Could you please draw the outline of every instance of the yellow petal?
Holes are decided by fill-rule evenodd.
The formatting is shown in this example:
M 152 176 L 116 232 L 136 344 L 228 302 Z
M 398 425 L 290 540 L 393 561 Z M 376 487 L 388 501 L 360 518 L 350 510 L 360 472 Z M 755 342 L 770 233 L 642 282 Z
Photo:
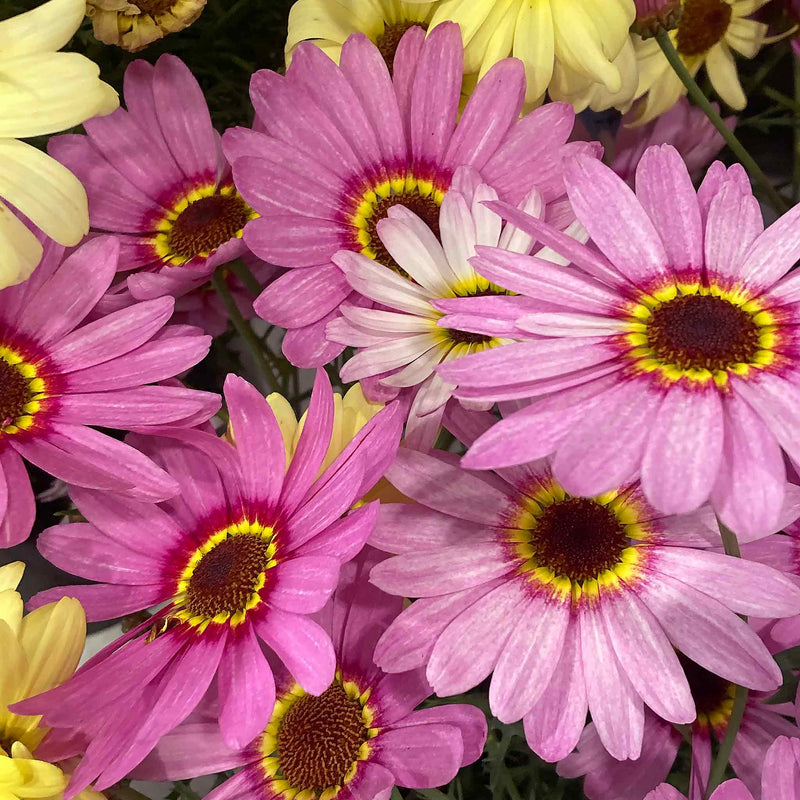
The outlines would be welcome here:
M 747 100 L 738 78 L 736 65 L 731 51 L 724 42 L 720 43 L 711 48 L 706 57 L 706 68 L 713 87 L 722 100 L 733 108 L 739 110 L 745 107 Z
M 85 614 L 79 602 L 72 598 L 64 598 L 55 603 L 43 606 L 26 615 L 22 622 L 19 639 L 28 660 L 28 673 L 23 685 L 24 696 L 31 696 L 48 690 L 58 685 L 72 675 L 76 668 L 84 648 L 86 629 Z
M 16 759 L 12 761 L 17 770 L 20 783 L 12 787 L 13 792 L 20 798 L 46 798 L 59 795 L 66 788 L 67 781 L 62 771 L 55 765 L 33 759 Z
M 272 393 L 266 398 L 276 418 L 283 438 L 286 457 L 287 468 L 290 462 L 295 450 L 297 442 L 299 425 L 297 419 L 289 401 L 284 397 L 278 393 Z
M 0 666 L 0 731 L 2 731 L 4 719 L 10 714 L 4 707 L 24 697 L 21 691 L 21 684 L 27 669 L 27 663 L 24 652 L 17 639 L 15 634 L 7 623 L 0 619 L 0 652 L 3 656 Z
M 90 117 L 107 114 L 114 110 L 119 103 L 116 93 L 111 87 L 99 80 L 99 67 L 79 53 L 45 53 L 7 58 L 0 56 L 0 137 L 22 138 L 52 133 L 78 125 Z
M 571 0 L 567 2 L 551 3 L 555 36 L 555 51 L 556 57 L 565 70 L 572 70 L 584 76 L 604 83 L 610 92 L 620 91 L 622 81 L 618 69 L 612 64 L 602 47 L 602 39 L 593 19 L 584 7 Z
M 23 602 L 19 592 L 9 589 L 0 592 L 0 620 L 6 622 L 14 634 L 18 635 L 23 613 Z
M 724 40 L 731 47 L 747 58 L 753 58 L 758 52 L 762 46 L 768 29 L 765 24 L 745 19 L 733 18 L 725 34 Z
M 28 227 L 8 208 L 0 201 L 0 289 L 19 283 L 27 279 L 36 267 L 41 259 L 43 250 L 41 243 Z
M 86 6 L 84 0 L 51 0 L 31 10 L 0 22 L 0 52 L 5 57 L 60 50 L 69 41 L 80 26 L 84 16 Z
M 531 102 L 543 95 L 552 78 L 554 63 L 555 36 L 551 11 L 549 2 L 524 2 L 520 8 L 516 24 L 513 48 L 513 55 L 522 60 L 525 67 L 527 82 L 526 99 Z
M 484 19 L 475 32 L 464 36 L 465 45 L 465 69 L 467 73 L 478 72 L 482 77 L 497 60 L 509 56 L 513 45 L 513 31 L 519 0 L 495 0 L 488 15 L 483 11 Z
M 0 568 L 0 591 L 17 588 L 25 570 L 25 562 L 17 561 L 8 563 Z
M 443 22 L 452 21 L 460 25 L 463 42 L 468 45 L 481 27 L 487 20 L 495 5 L 505 5 L 504 0 L 496 0 L 492 3 L 485 0 L 445 0 L 439 3 L 430 22 L 430 29 Z M 466 71 L 470 72 L 477 71 L 477 67 L 465 66 Z
M 374 41 L 384 30 L 383 16 L 379 9 L 369 3 L 362 3 L 358 6 L 325 0 L 298 0 L 291 8 L 288 21 L 288 34 L 285 49 L 288 54 L 302 41 L 310 39 L 324 39 L 341 44 L 353 33 L 362 32 Z
M 0 139 L 0 197 L 14 205 L 49 236 L 61 244 L 72 246 L 78 244 L 89 229 L 88 206 L 86 194 L 80 181 L 64 166 L 33 146 L 13 139 Z

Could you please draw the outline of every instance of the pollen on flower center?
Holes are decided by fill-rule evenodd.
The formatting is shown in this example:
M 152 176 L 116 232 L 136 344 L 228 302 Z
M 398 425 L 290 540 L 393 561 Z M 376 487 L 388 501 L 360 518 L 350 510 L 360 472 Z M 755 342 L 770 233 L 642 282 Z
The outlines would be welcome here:
M 251 211 L 245 202 L 236 194 L 214 194 L 193 201 L 181 212 L 172 224 L 168 236 L 168 245 L 170 252 L 187 260 L 214 251 L 241 232 L 251 215 Z
M 459 330 L 460 329 L 447 328 L 448 339 L 454 344 L 463 344 L 467 345 L 482 344 L 487 344 L 491 342 L 493 337 L 483 334 Z
M 340 683 L 334 682 L 323 694 L 316 696 L 306 695 L 297 700 L 286 713 L 281 723 L 277 738 L 277 747 L 282 774 L 294 790 L 322 790 L 342 784 L 347 773 L 357 759 L 359 750 L 368 737 L 368 730 L 364 724 L 361 705 L 357 699 L 349 697 Z
M 729 368 L 738 363 L 751 363 L 759 349 L 759 327 L 748 312 L 724 299 L 713 295 L 688 295 L 677 297 L 656 308 L 647 324 L 648 345 L 662 362 L 672 364 L 683 370 L 696 369 L 706 369 L 712 372 Z
M 556 575 L 565 576 L 575 583 L 596 578 L 605 571 L 611 569 L 618 563 L 623 552 L 629 545 L 628 537 L 623 526 L 611 510 L 590 498 L 568 497 L 544 508 L 541 514 L 536 516 L 535 523 L 530 532 L 530 545 L 537 565 L 551 569 Z
M 408 277 L 404 270 L 400 267 L 380 240 L 377 231 L 378 222 L 387 217 L 388 211 L 392 206 L 401 205 L 407 208 L 421 218 L 437 237 L 440 238 L 439 218 L 440 204 L 433 195 L 422 195 L 415 191 L 406 191 L 400 193 L 392 194 L 387 197 L 379 197 L 373 207 L 371 215 L 365 219 L 365 229 L 368 243 L 367 248 L 370 255 L 379 263 L 392 269 L 405 277 Z
M 419 27 L 426 31 L 428 27 L 427 23 L 411 21 L 407 21 L 398 23 L 386 25 L 383 32 L 378 37 L 375 42 L 388 67 L 390 74 L 393 74 L 393 68 L 396 52 L 403 35 L 410 29 L 414 27 Z
M 232 615 L 246 610 L 253 592 L 259 588 L 271 557 L 269 540 L 258 535 L 244 534 L 229 537 L 216 544 L 201 557 L 191 574 L 186 592 L 187 600 L 186 605 L 190 613 L 199 617 L 212 618 L 219 614 Z
M 25 413 L 25 407 L 32 397 L 28 381 L 15 366 L 0 357 L 0 430 L 8 426 Z
M 679 22 L 677 32 L 677 49 L 684 56 L 696 56 L 705 53 L 721 40 L 726 32 L 730 23 L 732 15 L 732 9 L 730 4 L 724 0 L 684 0 L 683 9 Z

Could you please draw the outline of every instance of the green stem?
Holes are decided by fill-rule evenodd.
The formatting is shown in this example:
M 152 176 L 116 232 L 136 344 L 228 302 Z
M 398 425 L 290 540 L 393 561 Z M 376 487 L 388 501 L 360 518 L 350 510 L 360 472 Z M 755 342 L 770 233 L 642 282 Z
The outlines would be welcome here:
M 229 268 L 255 299 L 261 294 L 263 288 L 245 263 L 241 260 L 237 259 L 227 265 Z
M 786 213 L 788 205 L 776 190 L 756 162 L 727 125 L 695 81 L 677 51 L 667 31 L 662 30 L 656 38 L 665 56 L 685 87 L 692 100 L 700 107 L 753 179 L 758 183 L 774 209 L 780 214 Z
M 733 708 L 723 739 L 718 749 L 716 757 L 712 765 L 705 797 L 708 798 L 724 779 L 726 769 L 730 760 L 731 753 L 742 721 L 748 697 L 748 688 L 737 685 L 735 689 Z M 722 522 L 718 520 L 720 532 L 725 551 L 729 556 L 740 557 L 740 550 L 738 540 L 734 532 L 727 528 Z
M 270 390 L 274 390 L 276 384 L 274 376 L 268 365 L 261 343 L 249 324 L 243 317 L 223 276 L 221 271 L 225 267 L 221 267 L 212 277 L 211 282 L 212 286 L 219 296 L 236 331 L 246 343 L 252 354 L 257 366 Z

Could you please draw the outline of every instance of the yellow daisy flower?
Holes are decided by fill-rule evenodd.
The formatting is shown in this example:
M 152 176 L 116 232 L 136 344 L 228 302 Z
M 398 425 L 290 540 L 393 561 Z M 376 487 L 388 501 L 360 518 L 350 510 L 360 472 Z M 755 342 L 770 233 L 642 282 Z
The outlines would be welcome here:
M 92 19 L 94 35 L 97 39 L 106 44 L 116 45 L 127 51 L 135 52 L 168 34 L 180 31 L 191 25 L 201 14 L 206 4 L 206 0 L 136 0 L 132 2 L 125 0 L 87 0 L 87 14 Z
M 14 562 L 0 568 L 0 678 L 0 798 L 7 800 L 34 798 L 41 800 L 60 800 L 69 778 L 59 766 L 35 759 L 35 752 L 48 730 L 39 724 L 40 717 L 22 716 L 10 713 L 8 705 L 55 687 L 71 676 L 77 666 L 84 647 L 86 626 L 84 612 L 77 600 L 69 598 L 44 606 L 23 617 L 23 600 L 16 590 L 24 570 L 24 563 Z M 81 800 L 104 800 L 104 795 L 87 789 L 76 796 Z
M 64 245 L 75 246 L 89 230 L 87 198 L 82 185 L 66 168 L 36 148 L 17 139 L 52 133 L 70 128 L 93 116 L 108 114 L 118 106 L 117 93 L 98 79 L 99 68 L 81 54 L 56 52 L 71 39 L 84 18 L 85 0 L 51 0 L 36 8 L 0 22 L 0 197 L 28 217 L 51 238 Z M 43 252 L 40 242 L 7 206 L 0 202 L 0 289 L 24 281 L 37 265 Z
M 589 105 L 599 109 L 628 102 L 635 88 L 634 60 L 628 32 L 635 15 L 634 0 L 441 0 L 437 2 L 414 2 L 406 0 L 297 0 L 290 13 L 287 58 L 300 41 L 313 39 L 336 61 L 342 44 L 350 34 L 361 30 L 378 45 L 390 64 L 401 35 L 416 23 L 429 30 L 445 20 L 460 23 L 465 46 L 465 91 L 469 91 L 494 63 L 508 56 L 519 57 L 525 64 L 528 82 L 526 99 L 530 105 L 541 102 L 548 88 L 552 98 L 571 102 L 579 110 Z
M 710 80 L 719 97 L 731 108 L 739 110 L 746 106 L 746 98 L 739 81 L 733 51 L 752 59 L 763 45 L 768 25 L 746 18 L 770 0 L 683 0 L 678 26 L 669 34 L 677 51 L 693 76 L 705 65 Z M 671 108 L 686 89 L 665 58 L 657 41 L 652 38 L 644 40 L 633 34 L 639 73 L 639 82 L 635 97 L 644 97 L 636 112 L 636 124 L 645 124 Z

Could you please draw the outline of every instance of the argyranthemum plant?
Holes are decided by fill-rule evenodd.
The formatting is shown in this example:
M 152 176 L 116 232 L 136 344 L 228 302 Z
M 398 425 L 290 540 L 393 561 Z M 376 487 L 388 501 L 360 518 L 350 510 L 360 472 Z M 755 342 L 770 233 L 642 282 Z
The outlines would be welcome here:
M 492 204 L 504 217 L 568 257 L 581 270 L 567 273 L 529 257 L 483 247 L 472 264 L 486 278 L 554 305 L 519 317 L 517 325 L 532 334 L 532 340 L 478 354 L 438 367 L 443 379 L 459 386 L 457 396 L 474 399 L 543 398 L 497 424 L 473 446 L 464 463 L 473 469 L 506 466 L 553 454 L 553 472 L 568 491 L 592 497 L 638 475 L 649 501 L 666 514 L 690 512 L 709 500 L 724 523 L 749 539 L 773 533 L 782 514 L 786 483 L 783 452 L 800 461 L 796 359 L 797 274 L 786 274 L 800 255 L 800 239 L 795 234 L 800 205 L 765 230 L 760 208 L 740 168 L 713 167 L 697 193 L 682 160 L 672 146 L 650 147 L 637 168 L 636 193 L 600 161 L 578 157 L 567 165 L 567 196 L 598 249 L 591 249 L 506 205 Z
M 86 123 L 87 136 L 72 134 L 51 138 L 47 150 L 82 179 L 88 193 L 90 219 L 93 231 L 116 234 L 121 246 L 118 270 L 128 274 L 127 285 L 135 300 L 150 299 L 164 295 L 180 296 L 206 283 L 216 267 L 248 253 L 241 237 L 245 224 L 256 215 L 234 188 L 229 167 L 224 161 L 202 90 L 187 66 L 173 55 L 162 55 L 154 66 L 136 59 L 125 72 L 125 97 L 127 108 Z
M 90 620 L 115 618 L 162 603 L 154 617 L 109 647 L 60 689 L 24 702 L 22 711 L 40 713 L 49 725 L 63 730 L 71 754 L 86 753 L 72 777 L 71 793 L 93 782 L 100 790 L 113 784 L 144 758 L 156 743 L 194 710 L 215 678 L 219 694 L 219 719 L 223 737 L 230 747 L 244 747 L 267 725 L 277 697 L 273 673 L 261 643 L 270 649 L 309 694 L 324 693 L 335 675 L 335 655 L 329 634 L 308 616 L 322 608 L 336 588 L 340 566 L 359 553 L 375 522 L 376 503 L 349 510 L 382 475 L 398 444 L 401 421 L 396 404 L 377 414 L 318 478 L 318 471 L 329 447 L 333 418 L 333 398 L 324 371 L 319 371 L 305 427 L 287 472 L 281 430 L 266 400 L 246 381 L 230 375 L 225 392 L 236 447 L 203 431 L 162 431 L 171 438 L 136 438 L 136 443 L 160 463 L 180 486 L 180 494 L 163 505 L 147 504 L 91 490 L 72 490 L 72 498 L 89 523 L 57 526 L 40 536 L 39 547 L 54 564 L 100 584 L 62 587 L 39 594 L 36 604 L 66 595 L 80 598 Z M 138 701 L 127 703 L 135 686 Z
M 8 705 L 54 687 L 71 677 L 83 652 L 86 630 L 85 614 L 76 599 L 65 598 L 24 615 L 22 598 L 16 590 L 26 567 L 19 561 L 0 567 L 0 645 L 3 655 L 0 668 L 0 793 L 9 800 L 26 800 L 30 798 L 47 798 L 61 800 L 69 775 L 46 755 L 47 744 L 42 744 L 48 730 L 36 716 L 19 715 L 10 711 Z M 77 795 L 78 800 L 103 800 L 103 796 L 89 789 Z
M 536 184 L 547 203 L 563 195 L 561 156 L 571 151 L 598 153 L 594 145 L 578 142 L 564 146 L 575 117 L 568 105 L 553 103 L 520 119 L 526 79 L 520 62 L 503 59 L 484 77 L 458 120 L 463 54 L 457 25 L 441 24 L 426 38 L 421 28 L 409 29 L 398 46 L 393 80 L 377 47 L 362 35 L 351 36 L 344 45 L 339 67 L 310 42 L 299 46 L 285 77 L 265 70 L 253 75 L 251 92 L 261 132 L 237 128 L 225 132 L 224 145 L 239 192 L 261 216 L 246 225 L 245 241 L 255 254 L 270 263 L 292 268 L 264 291 L 254 305 L 260 317 L 287 329 L 282 349 L 292 363 L 302 366 L 318 366 L 335 358 L 345 346 L 325 339 L 327 323 L 341 316 L 341 303 L 372 305 L 351 288 L 343 272 L 330 260 L 339 249 L 352 250 L 396 269 L 396 263 L 380 241 L 376 226 L 394 205 L 409 207 L 436 232 L 441 202 L 458 166 L 472 166 L 503 200 L 518 204 Z
M 139 451 L 89 426 L 127 430 L 165 424 L 191 426 L 208 420 L 220 406 L 217 394 L 162 383 L 197 364 L 208 352 L 211 340 L 193 326 L 167 326 L 175 302 L 169 297 L 136 303 L 125 309 L 91 319 L 114 277 L 120 245 L 111 237 L 99 237 L 83 244 L 64 259 L 62 247 L 47 241 L 41 265 L 26 283 L 0 290 L 0 530 L 0 549 L 16 544 L 28 537 L 37 511 L 24 459 L 55 477 L 81 487 L 118 492 L 140 500 L 164 500 L 179 491 L 176 481 Z
M 450 704 L 436 708 L 414 709 L 432 693 L 421 669 L 395 675 L 386 674 L 373 664 L 371 654 L 378 637 L 401 611 L 402 600 L 379 591 L 368 583 L 369 571 L 382 557 L 368 547 L 357 559 L 343 567 L 340 582 L 330 601 L 316 617 L 333 641 L 337 664 L 331 685 L 317 695 L 309 694 L 284 668 L 276 667 L 277 702 L 266 729 L 238 752 L 228 751 L 213 727 L 213 714 L 206 712 L 201 723 L 193 722 L 176 728 L 135 771 L 136 777 L 158 780 L 191 777 L 206 772 L 206 760 L 187 765 L 186 751 L 204 752 L 210 760 L 225 767 L 245 764 L 245 768 L 207 796 L 213 800 L 243 796 L 271 800 L 300 796 L 313 800 L 380 797 L 396 785 L 413 788 L 430 788 L 450 782 L 460 767 L 472 763 L 481 755 L 486 737 L 485 714 L 472 705 Z
M 635 481 L 593 497 L 572 496 L 559 483 L 546 460 L 495 473 L 470 473 L 443 457 L 401 449 L 386 477 L 418 505 L 384 506 L 370 543 L 397 556 L 373 567 L 369 579 L 386 592 L 418 599 L 395 620 L 378 643 L 374 659 L 386 671 L 397 672 L 425 666 L 428 680 L 441 697 L 471 690 L 491 674 L 489 701 L 493 714 L 506 724 L 523 718 L 528 745 L 546 760 L 561 760 L 577 745 L 589 710 L 603 746 L 616 759 L 638 759 L 642 753 L 645 705 L 672 724 L 694 722 L 698 711 L 678 652 L 725 680 L 762 691 L 774 691 L 783 682 L 780 670 L 759 638 L 736 614 L 788 617 L 800 606 L 800 591 L 792 581 L 768 566 L 682 545 L 682 537 L 708 527 L 708 515 L 661 516 L 649 503 Z M 453 409 L 450 428 L 467 444 L 492 424 L 490 415 L 476 415 Z
M 86 195 L 79 181 L 66 169 L 33 146 L 17 140 L 67 129 L 97 115 L 108 114 L 118 106 L 117 92 L 98 78 L 99 67 L 77 52 L 57 52 L 67 44 L 81 24 L 85 8 L 85 0 L 51 0 L 28 12 L 0 21 L 0 197 L 23 214 L 50 237 L 63 245 L 76 246 L 88 230 Z M 0 202 L 0 289 L 24 281 L 43 257 L 39 238 L 4 204 Z

